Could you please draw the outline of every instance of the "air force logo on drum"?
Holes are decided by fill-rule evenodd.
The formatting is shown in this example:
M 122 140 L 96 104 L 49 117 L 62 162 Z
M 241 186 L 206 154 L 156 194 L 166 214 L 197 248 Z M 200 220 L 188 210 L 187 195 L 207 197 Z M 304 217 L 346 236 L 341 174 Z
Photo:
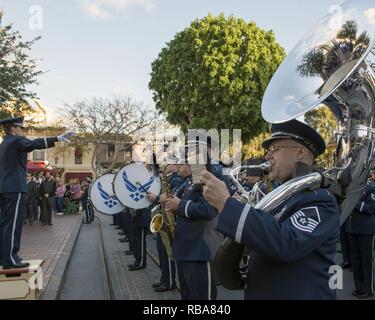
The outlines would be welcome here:
M 118 200 L 116 196 L 110 196 L 103 188 L 102 184 L 99 182 L 97 186 L 101 196 L 105 200 L 104 203 L 107 207 L 112 208 L 118 204 Z
M 151 187 L 151 186 L 155 179 L 155 177 L 150 177 L 149 181 L 143 185 L 139 183 L 137 184 L 141 185 L 138 187 L 133 184 L 128 178 L 128 177 L 125 170 L 123 173 L 123 177 L 126 187 L 130 193 L 130 197 L 136 202 L 145 198 L 145 194 L 148 192 Z

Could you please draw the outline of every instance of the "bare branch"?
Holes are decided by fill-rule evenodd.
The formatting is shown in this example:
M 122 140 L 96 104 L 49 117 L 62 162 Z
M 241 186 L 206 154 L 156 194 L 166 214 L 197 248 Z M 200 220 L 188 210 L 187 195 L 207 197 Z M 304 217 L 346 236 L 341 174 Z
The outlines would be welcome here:
M 95 98 L 90 100 L 81 100 L 69 105 L 65 105 L 65 114 L 69 127 L 78 132 L 89 141 L 95 144 L 94 154 L 92 160 L 92 170 L 97 173 L 102 171 L 101 164 L 95 167 L 95 163 L 97 162 L 100 150 L 99 146 L 103 143 L 115 143 L 115 156 L 110 166 L 112 169 L 116 164 L 116 160 L 118 153 L 122 150 L 118 147 L 120 140 L 131 141 L 133 135 L 151 126 L 155 118 L 155 113 L 148 109 L 141 103 L 135 102 L 129 97 L 114 96 L 112 99 Z

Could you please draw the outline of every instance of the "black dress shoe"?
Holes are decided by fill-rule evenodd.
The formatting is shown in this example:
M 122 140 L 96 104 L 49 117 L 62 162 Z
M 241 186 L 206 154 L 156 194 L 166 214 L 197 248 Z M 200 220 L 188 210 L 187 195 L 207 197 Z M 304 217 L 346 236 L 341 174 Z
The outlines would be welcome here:
M 119 242 L 124 243 L 128 242 L 130 241 L 126 238 L 121 238 L 120 237 Z
M 121 228 L 122 227 L 118 226 L 114 228 L 117 230 L 120 230 Z
M 132 267 L 136 265 L 135 263 L 132 263 L 127 265 L 128 268 Z
M 122 231 L 117 233 L 119 234 L 117 235 L 124 236 L 125 236 L 125 233 Z
M 15 269 L 26 268 L 30 266 L 31 265 L 27 262 L 23 263 L 22 262 L 20 263 L 11 265 L 7 265 L 3 266 L 4 271 L 6 269 Z
M 358 294 L 356 297 L 359 299 L 364 299 L 373 297 L 373 294 L 371 293 L 360 293 L 362 294 Z
M 175 290 L 176 287 L 170 287 L 163 284 L 162 285 L 154 289 L 157 292 L 163 292 Z
M 352 292 L 352 295 L 356 297 L 357 296 L 363 294 L 363 292 L 356 290 Z
M 129 271 L 134 271 L 144 269 L 146 268 L 146 266 L 142 266 L 137 264 L 136 265 L 132 265 L 134 266 L 128 268 Z
M 50 226 L 54 225 L 52 223 L 48 223 L 49 227 Z
M 162 285 L 162 283 L 160 282 L 155 282 L 157 283 L 153 283 L 152 286 L 154 288 L 156 288 Z

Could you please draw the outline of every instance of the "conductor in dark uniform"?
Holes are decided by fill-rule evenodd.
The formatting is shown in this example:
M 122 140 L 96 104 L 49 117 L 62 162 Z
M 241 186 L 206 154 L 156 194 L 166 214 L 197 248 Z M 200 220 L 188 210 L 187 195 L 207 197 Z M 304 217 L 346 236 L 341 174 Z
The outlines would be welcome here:
M 346 224 L 350 244 L 351 254 L 351 262 L 355 287 L 353 295 L 360 299 L 372 297 L 374 292 L 374 263 L 373 259 L 375 227 L 375 182 L 369 181 L 363 192 L 363 194 L 360 200 L 349 217 Z
M 322 299 L 336 299 L 336 290 L 330 286 L 330 267 L 335 265 L 336 244 L 339 238 L 340 222 L 340 212 L 335 197 L 326 189 L 304 190 L 298 191 L 270 212 L 258 210 L 248 204 L 243 204 L 230 196 L 226 186 L 209 172 L 205 172 L 201 180 L 204 185 L 204 198 L 219 211 L 219 221 L 217 229 L 226 236 L 245 246 L 253 249 L 247 273 L 247 286 L 245 290 L 245 299 L 309 299 L 313 300 Z M 301 162 L 311 167 L 314 162 L 314 158 L 325 151 L 325 144 L 322 138 L 316 131 L 305 124 L 296 120 L 284 123 L 272 125 L 272 137 L 263 142 L 263 147 L 267 150 L 266 158 L 272 165 L 269 176 L 271 180 L 280 183 L 284 183 L 292 178 L 296 163 Z
M 24 117 L 17 117 L 0 120 L 0 124 L 5 132 L 5 136 L 0 146 L 0 204 L 1 208 L 0 227 L 0 245 L 2 264 L 4 269 L 28 267 L 29 263 L 23 263 L 21 259 L 18 255 L 21 237 L 23 221 L 26 213 L 27 195 L 27 174 L 26 169 L 27 157 L 27 153 L 37 149 L 46 149 L 54 146 L 56 141 L 64 141 L 68 142 L 73 133 L 67 133 L 57 137 L 43 138 L 30 140 L 25 137 L 23 121 Z

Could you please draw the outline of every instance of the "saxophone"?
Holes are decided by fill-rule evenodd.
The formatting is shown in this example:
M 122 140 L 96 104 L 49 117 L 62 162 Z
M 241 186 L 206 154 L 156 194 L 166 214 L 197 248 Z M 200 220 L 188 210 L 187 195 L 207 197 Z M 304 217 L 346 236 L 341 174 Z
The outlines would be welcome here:
M 166 210 L 162 204 L 158 204 L 160 205 L 155 206 L 151 212 L 153 216 L 150 225 L 150 229 L 153 234 L 159 233 L 162 241 L 165 247 L 168 257 L 171 257 L 172 253 L 172 245 L 174 236 L 175 228 L 175 216 L 173 210 Z M 166 165 L 162 171 L 161 178 L 163 194 L 165 195 L 167 199 L 172 198 L 173 194 L 170 188 L 168 178 L 170 177 L 166 173 Z

